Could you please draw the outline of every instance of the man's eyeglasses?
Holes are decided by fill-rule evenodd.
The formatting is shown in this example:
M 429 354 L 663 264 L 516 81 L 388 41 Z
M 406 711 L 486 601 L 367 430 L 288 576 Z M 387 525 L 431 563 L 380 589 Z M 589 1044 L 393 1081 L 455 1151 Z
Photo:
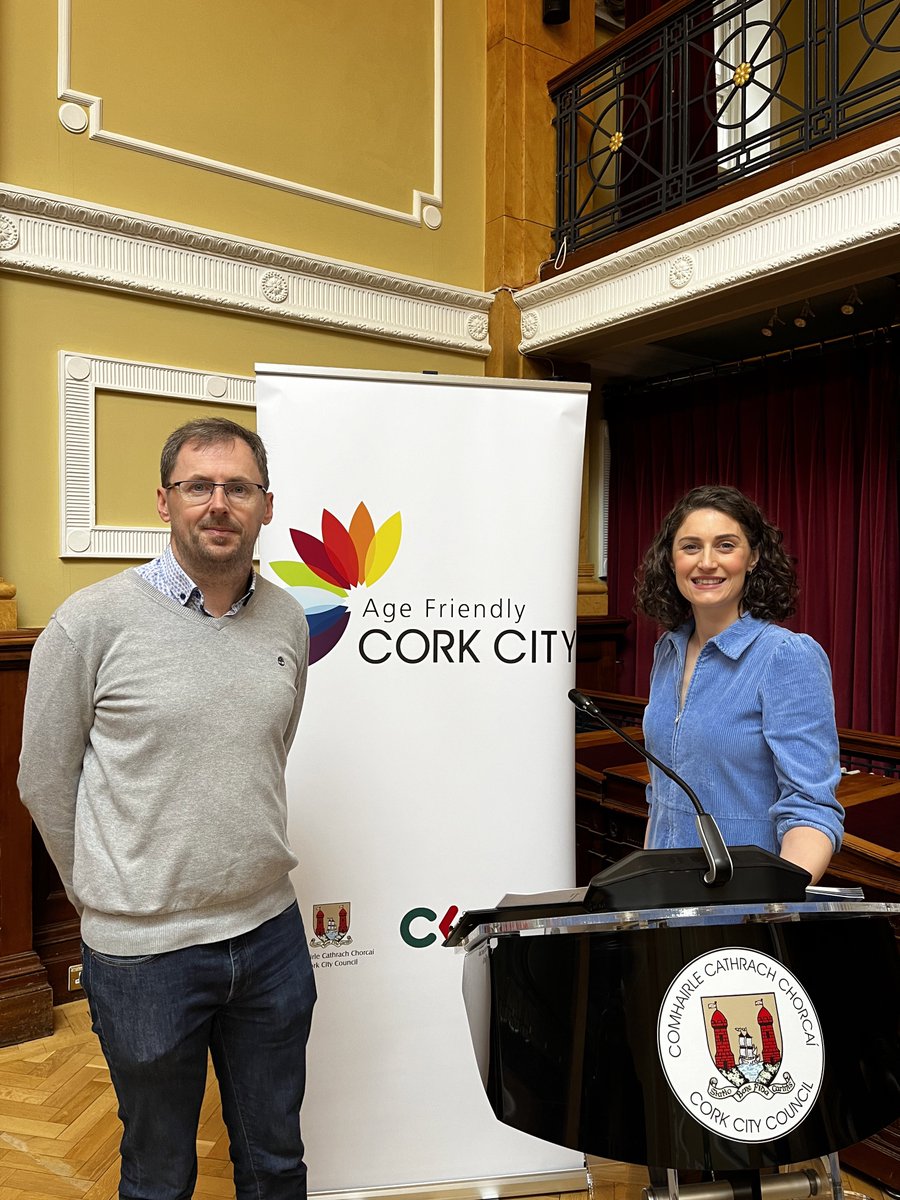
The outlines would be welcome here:
M 199 479 L 174 482 L 166 486 L 165 491 L 176 489 L 187 504 L 206 504 L 213 495 L 216 488 L 222 488 L 226 498 L 232 503 L 241 504 L 248 504 L 255 500 L 258 492 L 266 493 L 265 485 L 242 481 L 232 481 L 221 483 Z

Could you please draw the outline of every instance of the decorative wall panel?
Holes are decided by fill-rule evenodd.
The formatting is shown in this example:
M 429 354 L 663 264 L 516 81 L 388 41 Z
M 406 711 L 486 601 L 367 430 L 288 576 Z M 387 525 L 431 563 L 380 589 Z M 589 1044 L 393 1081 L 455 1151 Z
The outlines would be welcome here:
M 73 133 L 81 133 L 87 127 L 89 139 L 186 165 L 384 218 L 433 229 L 439 228 L 442 220 L 443 46 L 443 0 L 432 0 L 433 14 L 433 178 L 430 186 L 412 189 L 410 208 L 406 211 L 372 203 L 361 198 L 324 190 L 299 181 L 260 172 L 239 164 L 222 161 L 177 147 L 161 144 L 104 127 L 103 97 L 74 89 L 71 82 L 72 47 L 73 43 L 72 0 L 58 0 L 58 98 L 63 101 L 59 116 L 64 128 Z M 418 97 L 411 97 L 411 102 L 418 104 L 424 102 Z
M 145 560 L 159 556 L 169 539 L 168 529 L 103 526 L 96 524 L 95 419 L 97 390 L 145 395 L 159 398 L 203 401 L 255 408 L 254 377 L 215 374 L 184 368 L 61 351 L 59 357 L 60 443 L 60 556 L 83 558 L 133 558 Z

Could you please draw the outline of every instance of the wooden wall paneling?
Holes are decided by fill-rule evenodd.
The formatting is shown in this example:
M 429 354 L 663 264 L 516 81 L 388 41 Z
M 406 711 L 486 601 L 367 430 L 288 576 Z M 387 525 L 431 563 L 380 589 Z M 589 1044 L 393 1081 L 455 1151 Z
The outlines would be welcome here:
M 46 971 L 33 947 L 32 934 L 32 823 L 29 814 L 20 802 L 16 785 L 22 726 L 22 716 L 31 649 L 40 630 L 0 631 L 0 1046 L 50 1035 L 53 1027 L 52 1005 L 53 998 Z

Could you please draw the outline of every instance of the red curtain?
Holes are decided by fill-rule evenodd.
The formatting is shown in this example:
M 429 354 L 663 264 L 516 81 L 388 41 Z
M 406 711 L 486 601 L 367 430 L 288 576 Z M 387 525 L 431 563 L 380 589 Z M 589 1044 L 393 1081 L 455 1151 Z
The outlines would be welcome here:
M 833 670 L 838 726 L 900 735 L 900 540 L 898 502 L 900 411 L 900 354 L 894 344 L 882 344 L 860 349 L 826 350 L 816 358 L 775 361 L 744 373 L 650 391 L 644 395 L 607 399 L 612 467 L 610 490 L 609 553 L 610 612 L 633 618 L 618 690 L 646 696 L 656 626 L 633 613 L 633 573 L 666 512 L 691 486 L 723 482 L 739 487 L 758 502 L 770 520 L 784 530 L 786 550 L 796 561 L 801 589 L 798 612 L 787 624 L 814 637 L 827 651 Z

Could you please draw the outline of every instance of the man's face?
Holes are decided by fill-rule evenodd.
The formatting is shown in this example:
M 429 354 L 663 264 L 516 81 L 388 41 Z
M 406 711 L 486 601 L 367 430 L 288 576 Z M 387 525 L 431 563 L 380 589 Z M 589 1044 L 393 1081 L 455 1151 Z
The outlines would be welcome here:
M 189 504 L 177 489 L 166 490 L 160 486 L 157 490 L 157 506 L 160 518 L 171 525 L 172 543 L 176 559 L 192 578 L 203 578 L 219 571 L 230 574 L 239 570 L 250 571 L 253 547 L 261 526 L 270 522 L 273 514 L 272 495 L 256 489 L 251 502 L 240 504 L 228 500 L 222 488 L 216 488 L 206 503 Z M 198 479 L 219 483 L 234 482 L 263 483 L 251 448 L 241 439 L 202 447 L 194 443 L 186 443 L 180 450 L 170 482 Z

